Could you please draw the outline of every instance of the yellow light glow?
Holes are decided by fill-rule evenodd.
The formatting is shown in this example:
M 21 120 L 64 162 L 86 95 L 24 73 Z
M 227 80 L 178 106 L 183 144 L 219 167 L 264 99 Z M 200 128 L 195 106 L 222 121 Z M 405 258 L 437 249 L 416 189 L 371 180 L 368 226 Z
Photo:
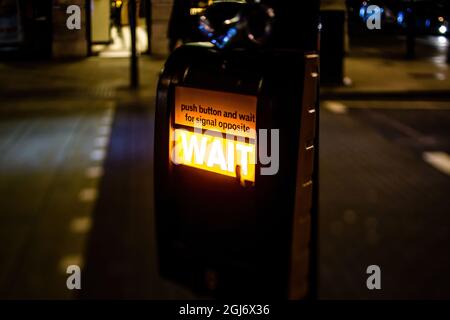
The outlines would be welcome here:
M 171 130 L 172 138 L 171 136 L 170 154 L 173 163 L 184 165 L 232 177 L 240 177 L 241 184 L 245 181 L 255 182 L 255 170 L 256 148 L 254 144 L 237 141 L 189 131 L 180 129 Z
M 205 13 L 205 8 L 190 8 L 190 15 L 193 15 L 191 16 L 202 14 L 204 11 Z

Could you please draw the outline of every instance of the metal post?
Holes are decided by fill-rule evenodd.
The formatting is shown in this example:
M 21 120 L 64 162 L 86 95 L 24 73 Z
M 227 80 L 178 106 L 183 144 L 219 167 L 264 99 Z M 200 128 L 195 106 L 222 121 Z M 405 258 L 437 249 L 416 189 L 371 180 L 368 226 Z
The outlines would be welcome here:
M 151 40 L 152 36 L 152 1 L 150 0 L 145 0 L 145 8 L 146 26 L 147 32 L 148 46 L 147 53 L 149 56 L 152 52 L 152 44 Z
M 446 14 L 447 18 L 450 18 L 450 3 L 447 3 L 446 10 Z M 450 64 L 450 44 L 447 48 L 447 63 Z M 450 43 L 450 32 L 447 32 L 447 39 Z
M 130 27 L 131 39 L 131 49 L 130 72 L 130 84 L 131 88 L 136 88 L 139 86 L 138 63 L 137 51 L 136 44 L 136 10 L 137 12 L 136 5 L 136 0 L 130 0 L 128 6 Z
M 92 15 L 91 8 L 91 0 L 86 0 L 85 3 L 85 7 L 86 17 L 85 15 L 86 21 L 86 31 L 87 51 L 87 56 L 92 56 L 92 37 L 91 30 L 92 18 L 91 13 Z

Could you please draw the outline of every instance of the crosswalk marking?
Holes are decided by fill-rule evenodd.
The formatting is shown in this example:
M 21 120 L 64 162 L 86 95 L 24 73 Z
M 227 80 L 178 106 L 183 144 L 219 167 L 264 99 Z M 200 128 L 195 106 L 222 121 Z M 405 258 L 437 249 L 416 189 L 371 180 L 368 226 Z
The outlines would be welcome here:
M 347 112 L 347 106 L 342 103 L 337 101 L 333 101 L 329 100 L 331 101 L 325 101 L 323 102 L 323 106 L 329 111 L 336 114 L 346 114 Z
M 448 175 L 450 175 L 450 156 L 445 152 L 441 152 L 437 151 L 435 152 L 424 152 L 423 155 L 423 159 L 428 163 L 438 170 Z

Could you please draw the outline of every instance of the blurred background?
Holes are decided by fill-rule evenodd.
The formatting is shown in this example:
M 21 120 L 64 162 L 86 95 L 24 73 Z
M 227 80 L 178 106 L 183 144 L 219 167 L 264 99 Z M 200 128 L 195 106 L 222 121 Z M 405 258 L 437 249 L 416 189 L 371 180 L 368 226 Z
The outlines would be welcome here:
M 138 1 L 92 0 L 0 0 L 0 299 L 142 298 L 147 299 L 197 298 L 190 290 L 158 277 L 153 200 L 153 141 L 155 96 L 158 76 L 170 51 L 186 42 L 199 40 L 195 21 L 211 1 L 145 0 Z M 450 0 L 400 1 L 322 0 L 320 8 L 321 104 L 320 135 L 319 288 L 319 299 L 450 299 L 450 117 L 449 38 Z M 74 264 L 82 267 L 83 291 L 74 293 L 66 288 L 66 267 Z M 382 290 L 368 291 L 366 285 L 366 267 L 373 264 L 380 265 L 382 273 Z M 66 24 L 69 4 L 81 7 L 80 30 L 70 30 Z M 378 14 L 379 29 L 373 19 Z

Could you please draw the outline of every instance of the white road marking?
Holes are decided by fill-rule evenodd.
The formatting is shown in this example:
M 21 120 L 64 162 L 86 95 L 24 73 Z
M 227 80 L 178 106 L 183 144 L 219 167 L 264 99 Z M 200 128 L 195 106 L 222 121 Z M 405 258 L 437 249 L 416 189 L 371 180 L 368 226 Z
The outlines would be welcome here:
M 100 136 L 102 137 L 97 137 L 94 141 L 94 146 L 97 148 L 106 148 L 108 143 L 108 137 Z
M 441 80 L 441 81 L 446 80 L 447 77 L 445 73 L 440 72 L 436 72 L 438 73 L 435 73 L 436 79 Z
M 112 108 L 108 108 L 105 112 L 104 116 L 107 117 L 112 118 L 112 117 L 114 114 L 114 109 Z
M 353 83 L 352 79 L 349 77 L 344 77 L 343 80 L 343 84 L 346 86 L 351 86 Z
M 435 151 L 437 152 L 424 152 L 422 156 L 424 160 L 435 168 L 444 173 L 448 175 L 450 175 L 450 156 L 445 152 L 441 152 Z
M 91 218 L 89 217 L 77 217 L 72 220 L 70 226 L 70 230 L 74 233 L 86 233 L 90 230 L 92 222 Z
M 347 106 L 342 103 L 337 101 L 333 101 L 329 100 L 331 101 L 324 101 L 323 106 L 329 111 L 336 114 L 343 114 L 347 113 Z
M 86 177 L 90 179 L 94 179 L 99 178 L 102 176 L 103 176 L 103 167 L 101 166 L 93 166 L 88 168 L 87 167 L 86 173 Z
M 108 136 L 110 135 L 111 127 L 108 125 L 103 125 L 98 128 L 98 134 L 101 136 Z
M 114 112 L 114 108 L 108 108 L 100 120 L 100 125 L 98 128 L 98 135 L 94 141 L 94 149 L 90 155 L 91 160 L 96 161 L 102 161 L 104 160 L 109 142 Z M 90 230 L 92 226 L 92 218 L 88 216 L 84 216 L 82 217 L 76 217 L 71 220 L 69 227 L 70 231 L 81 236 L 86 235 Z M 82 268 L 84 263 L 82 255 L 78 254 L 71 254 L 63 257 L 59 262 L 59 270 L 65 274 L 69 266 L 74 265 L 78 266 Z M 97 185 L 96 187 L 84 188 L 79 193 L 79 201 L 86 203 L 93 203 L 97 198 L 98 194 Z M 85 174 L 87 179 L 97 179 L 103 176 L 103 166 L 101 165 L 94 165 L 86 169 Z
M 113 118 L 111 114 L 109 113 L 107 114 L 102 118 L 101 117 L 100 124 L 102 126 L 111 126 L 112 124 Z
M 82 256 L 79 254 L 73 254 L 71 255 L 67 255 L 62 258 L 59 263 L 59 268 L 61 272 L 65 274 L 67 270 L 67 267 L 71 265 L 76 265 L 82 268 L 84 262 Z
M 105 158 L 106 152 L 106 150 L 104 149 L 95 149 L 95 150 L 91 152 L 91 159 L 95 161 L 101 161 Z
M 87 189 L 82 189 L 79 194 L 79 200 L 82 202 L 91 202 L 97 199 L 97 189 L 93 188 L 85 188 Z

